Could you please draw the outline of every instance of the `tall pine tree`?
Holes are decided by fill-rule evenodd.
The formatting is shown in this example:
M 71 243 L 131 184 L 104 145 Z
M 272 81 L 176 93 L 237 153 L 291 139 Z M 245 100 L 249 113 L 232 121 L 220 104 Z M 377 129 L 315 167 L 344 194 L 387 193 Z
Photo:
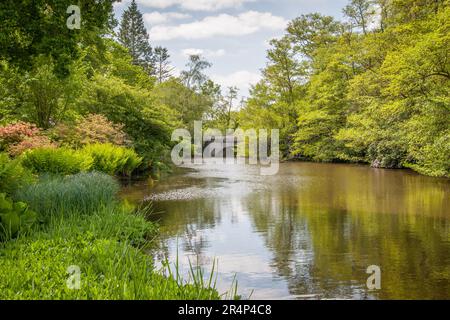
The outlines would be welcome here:
M 126 47 L 133 58 L 133 64 L 142 66 L 148 73 L 153 75 L 155 71 L 153 52 L 152 48 L 149 43 L 149 36 L 144 24 L 142 13 L 138 9 L 136 2 L 133 0 L 129 7 L 124 11 L 119 31 L 119 42 L 125 47 Z

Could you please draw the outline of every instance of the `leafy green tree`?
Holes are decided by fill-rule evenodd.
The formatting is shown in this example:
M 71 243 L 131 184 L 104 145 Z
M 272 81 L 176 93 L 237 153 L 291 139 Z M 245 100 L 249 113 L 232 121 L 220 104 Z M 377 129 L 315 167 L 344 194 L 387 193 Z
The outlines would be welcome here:
M 324 16 L 317 13 L 302 15 L 300 17 L 296 18 L 289 23 L 287 30 L 289 39 L 291 40 L 294 49 L 300 54 L 307 58 L 312 58 L 313 53 L 318 47 L 330 45 L 336 41 L 336 37 L 342 30 L 342 24 L 338 22 L 331 16 Z
M 306 73 L 306 69 L 302 63 L 296 59 L 296 55 L 288 38 L 285 37 L 280 40 L 272 40 L 270 43 L 272 47 L 267 53 L 268 61 L 266 68 L 263 70 L 262 74 L 274 92 L 279 95 L 279 99 L 289 104 L 293 104 L 299 95 L 299 89 Z
M 226 122 L 227 128 L 230 128 L 231 123 L 232 119 L 232 112 L 234 105 L 235 101 L 238 97 L 238 92 L 239 92 L 237 87 L 229 87 L 227 93 L 225 97 L 226 105 L 226 114 L 225 112 L 226 118 Z
M 350 19 L 352 26 L 354 26 L 361 29 L 364 35 L 366 35 L 376 13 L 374 6 L 373 0 L 351 0 L 349 5 L 346 6 L 343 10 L 344 14 Z
M 214 103 L 212 96 L 204 94 L 203 92 L 197 92 L 185 86 L 181 80 L 176 78 L 172 78 L 155 87 L 154 93 L 159 103 L 168 107 L 172 110 L 174 110 L 179 124 L 188 129 L 193 130 L 194 121 L 206 120 L 208 114 L 210 113 Z
M 439 11 L 445 9 L 449 4 L 449 0 L 390 0 L 389 7 L 390 15 L 390 23 L 393 25 L 397 25 L 405 23 L 408 23 L 419 20 L 423 20 L 427 18 L 430 18 L 439 13 Z
M 73 106 L 78 93 L 82 86 L 82 82 L 84 78 L 82 67 L 76 64 L 72 64 L 70 76 L 60 80 L 53 72 L 52 63 L 41 59 L 37 59 L 34 68 L 31 73 L 27 74 L 24 79 L 25 86 L 23 110 L 28 112 L 32 121 L 42 128 L 47 129 L 52 126 L 65 117 L 67 113 Z
M 105 58 L 93 65 L 89 62 L 86 62 L 93 73 L 96 71 L 112 75 L 123 80 L 128 85 L 151 90 L 155 84 L 155 78 L 149 75 L 143 67 L 133 64 L 133 59 L 128 50 L 117 42 L 111 39 L 105 39 L 105 52 L 104 56 Z
M 105 116 L 111 121 L 115 123 L 120 123 L 124 125 L 123 129 L 128 136 L 132 138 L 134 148 L 140 155 L 144 157 L 144 164 L 147 166 L 166 160 L 168 149 L 171 143 L 170 140 L 172 130 L 178 126 L 175 112 L 163 104 L 159 104 L 156 96 L 144 88 L 135 87 L 125 83 L 122 79 L 109 75 L 105 75 L 97 74 L 83 95 L 78 101 L 80 109 L 84 109 L 84 112 L 91 113 L 101 114 Z
M 260 126 L 281 128 L 281 150 L 292 157 L 320 161 L 341 161 L 366 162 L 375 167 L 402 168 L 407 167 L 428 175 L 449 176 L 449 167 L 450 87 L 449 40 L 450 28 L 450 7 L 448 1 L 407 0 L 351 0 L 344 11 L 351 24 L 336 22 L 333 18 L 314 14 L 300 16 L 289 23 L 286 36 L 280 40 L 272 41 L 272 47 L 268 53 L 268 65 L 263 71 L 263 79 L 254 87 L 244 108 L 239 114 L 239 123 L 241 127 Z
M 228 129 L 235 129 L 237 126 L 236 112 L 233 110 L 236 106 L 236 102 L 238 97 L 238 92 L 239 92 L 237 87 L 228 87 L 226 92 L 223 97 L 222 92 L 220 86 L 217 86 L 218 92 L 214 99 L 213 107 L 210 113 L 207 126 L 211 128 L 216 128 L 224 132 Z M 211 81 L 212 85 L 214 83 Z
M 81 0 L 77 2 L 81 12 L 81 28 L 72 30 L 67 27 L 67 20 L 70 15 L 66 12 L 68 7 L 74 3 L 69 0 L 38 0 L 34 1 L 22 0 L 5 0 L 0 2 L 0 58 L 25 70 L 29 70 L 34 58 L 43 55 L 49 56 L 53 59 L 55 71 L 60 78 L 68 75 L 70 64 L 79 57 L 81 47 L 91 45 L 101 48 L 101 36 L 110 32 L 113 24 L 113 4 L 115 0 L 98 1 L 94 0 Z
M 0 79 L 4 84 L 3 93 L 0 97 L 0 105 L 4 105 L 8 110 L 6 114 L 10 119 L 30 121 L 45 129 L 49 128 L 64 118 L 69 117 L 74 107 L 76 98 L 82 89 L 84 80 L 86 79 L 83 65 L 78 61 L 72 62 L 68 69 L 69 73 L 68 77 L 61 78 L 54 72 L 55 64 L 54 60 L 50 57 L 42 55 L 33 59 L 31 70 L 23 72 L 19 69 L 13 66 L 7 66 L 0 73 Z

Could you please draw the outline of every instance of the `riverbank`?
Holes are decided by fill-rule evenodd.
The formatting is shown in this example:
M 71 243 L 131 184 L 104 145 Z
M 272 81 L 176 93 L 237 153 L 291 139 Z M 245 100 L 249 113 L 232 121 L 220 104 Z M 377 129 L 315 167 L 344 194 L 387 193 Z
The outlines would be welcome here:
M 407 170 L 411 171 L 420 175 L 431 177 L 440 178 L 450 178 L 450 175 L 446 172 L 450 172 L 450 171 L 445 171 L 440 172 L 434 171 L 428 171 L 421 168 L 415 165 L 411 164 L 405 164 L 400 167 L 386 167 L 381 165 L 381 162 L 377 161 L 371 162 L 373 163 L 358 161 L 331 161 L 327 162 L 321 161 L 314 161 L 310 159 L 300 158 L 288 158 L 281 161 L 282 162 L 304 162 L 319 163 L 342 164 L 350 164 L 366 166 L 372 168 L 377 169 L 400 170 Z
M 172 276 L 177 271 L 157 270 L 154 265 L 153 257 L 144 250 L 158 234 L 158 227 L 145 219 L 145 211 L 137 210 L 132 206 L 117 199 L 118 183 L 111 177 L 93 173 L 73 177 L 45 179 L 18 192 L 16 197 L 27 202 L 28 206 L 40 212 L 39 223 L 28 232 L 21 233 L 16 237 L 0 243 L 0 299 L 196 299 L 220 299 L 219 294 L 212 286 L 194 278 L 193 284 L 187 284 Z

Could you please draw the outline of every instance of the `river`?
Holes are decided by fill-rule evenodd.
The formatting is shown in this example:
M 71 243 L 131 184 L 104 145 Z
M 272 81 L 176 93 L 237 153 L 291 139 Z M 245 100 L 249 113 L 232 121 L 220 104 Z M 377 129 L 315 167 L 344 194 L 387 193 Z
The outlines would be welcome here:
M 183 168 L 152 187 L 143 181 L 123 188 L 124 197 L 135 201 L 152 200 L 155 213 L 151 217 L 161 225 L 160 244 L 154 255 L 161 259 L 168 258 L 172 263 L 178 259 L 185 275 L 189 267 L 189 261 L 202 267 L 207 272 L 211 270 L 213 262 L 217 262 L 217 287 L 220 293 L 229 290 L 235 277 L 238 283 L 238 291 L 244 298 L 263 299 L 450 299 L 450 180 L 422 176 L 408 170 L 394 170 L 376 169 L 361 165 L 291 162 L 280 164 L 279 174 L 272 176 L 260 176 L 258 166 L 208 164 Z M 366 283 L 369 275 L 366 271 L 370 265 L 380 266 L 381 289 L 368 289 Z

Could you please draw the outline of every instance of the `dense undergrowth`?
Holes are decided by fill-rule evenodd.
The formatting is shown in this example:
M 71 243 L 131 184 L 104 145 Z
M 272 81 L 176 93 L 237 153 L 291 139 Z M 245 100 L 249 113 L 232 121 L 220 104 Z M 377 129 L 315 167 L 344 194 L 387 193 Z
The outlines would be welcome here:
M 157 234 L 157 226 L 146 219 L 145 211 L 137 210 L 131 205 L 119 201 L 116 197 L 119 186 L 113 177 L 96 172 L 63 177 L 59 176 L 43 176 L 38 183 L 22 187 L 13 194 L 14 201 L 26 201 L 28 208 L 39 214 L 33 226 L 0 243 L 0 299 L 220 299 L 219 295 L 211 282 L 207 283 L 195 278 L 196 274 L 192 273 L 194 282 L 188 284 L 155 268 L 153 257 L 144 251 Z M 79 287 L 72 286 L 70 270 L 79 270 Z

